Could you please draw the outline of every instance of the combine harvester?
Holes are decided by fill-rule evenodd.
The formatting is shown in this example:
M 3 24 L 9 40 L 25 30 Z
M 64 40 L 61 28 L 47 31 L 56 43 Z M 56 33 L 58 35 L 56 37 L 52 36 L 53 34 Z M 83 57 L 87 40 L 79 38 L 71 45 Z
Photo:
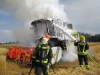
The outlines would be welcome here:
M 65 50 L 66 52 L 67 48 L 69 42 L 73 42 L 77 37 L 78 39 L 79 35 L 77 31 L 73 30 L 73 27 L 71 23 L 68 24 L 67 22 L 63 22 L 59 19 L 55 19 L 47 18 L 48 19 L 44 19 L 36 20 L 31 23 L 32 27 L 33 28 L 29 28 L 31 29 L 35 32 L 33 32 L 34 34 L 36 39 L 34 39 L 38 41 L 36 43 L 38 44 L 40 42 L 39 39 L 39 38 L 47 36 L 45 35 L 48 34 L 51 36 L 50 43 L 51 41 L 51 45 L 53 52 L 52 64 L 53 64 L 60 61 L 60 60 L 62 56 L 62 51 Z M 38 37 L 38 40 L 37 39 Z
M 62 51 L 65 50 L 66 52 L 67 48 L 67 44 L 70 42 L 72 42 L 77 39 L 74 39 L 79 37 L 79 36 L 77 31 L 73 30 L 73 28 L 72 24 L 69 23 L 69 25 L 67 22 L 63 22 L 59 19 L 54 19 L 54 20 L 49 18 L 48 19 L 44 19 L 36 20 L 31 23 L 32 27 L 29 29 L 33 30 L 34 36 L 33 35 L 34 41 L 32 42 L 36 44 L 36 45 L 40 43 L 40 39 L 41 37 L 45 37 L 47 33 L 48 34 L 52 37 L 50 39 L 51 45 L 53 52 L 52 64 L 53 64 L 60 61 L 60 60 L 62 56 Z M 7 58 L 9 58 L 13 60 L 15 59 L 16 60 L 21 62 L 25 62 L 23 63 L 27 62 L 27 64 L 31 63 L 31 57 L 34 51 L 35 47 L 29 47 L 31 48 L 27 47 L 14 47 L 12 48 L 8 51 Z

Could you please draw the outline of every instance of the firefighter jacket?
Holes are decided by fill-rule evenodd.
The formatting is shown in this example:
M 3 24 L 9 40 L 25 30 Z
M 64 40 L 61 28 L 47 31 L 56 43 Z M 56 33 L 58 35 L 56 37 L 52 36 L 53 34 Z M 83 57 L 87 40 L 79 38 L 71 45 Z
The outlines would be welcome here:
M 74 42 L 74 46 L 77 46 L 78 51 L 78 55 L 87 55 L 86 49 L 87 51 L 89 48 L 89 44 L 88 46 L 87 42 L 83 41 L 78 41 L 80 42 Z
M 50 62 L 53 55 L 52 54 L 52 50 L 49 45 L 45 44 L 39 44 L 36 48 L 35 50 L 32 58 L 36 60 L 35 61 L 36 63 L 41 62 L 42 57 L 41 59 L 42 56 L 40 56 L 41 54 L 40 53 L 42 50 L 47 51 L 45 52 L 47 53 L 42 55 L 47 57 L 43 58 L 42 62 L 45 63 L 49 63 L 49 60 Z

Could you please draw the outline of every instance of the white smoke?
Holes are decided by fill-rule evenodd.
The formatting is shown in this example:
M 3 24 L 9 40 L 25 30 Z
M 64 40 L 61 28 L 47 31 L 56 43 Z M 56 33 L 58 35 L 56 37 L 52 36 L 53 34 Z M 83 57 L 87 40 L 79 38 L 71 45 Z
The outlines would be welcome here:
M 32 20 L 41 19 L 50 17 L 48 18 L 58 18 L 64 21 L 68 21 L 67 15 L 66 14 L 64 10 L 64 5 L 59 4 L 59 0 L 39 0 L 33 1 L 35 0 L 26 0 L 26 4 L 29 12 L 30 12 L 30 16 L 32 17 Z
M 34 46 L 35 46 L 35 42 L 32 41 L 36 41 L 35 40 L 33 40 L 37 38 L 34 36 L 38 36 L 34 34 L 34 31 L 29 29 L 31 28 L 31 22 L 38 19 L 49 18 L 56 19 L 60 19 L 65 22 L 69 22 L 68 17 L 67 19 L 67 15 L 64 10 L 64 5 L 59 3 L 59 0 L 2 0 L 2 4 L 0 1 L 0 8 L 2 5 L 2 9 L 5 11 L 12 13 L 14 15 L 15 15 L 16 18 L 24 23 L 24 26 L 22 25 L 19 27 L 15 29 L 14 28 L 13 35 L 13 36 L 25 46 L 30 46 L 32 44 Z M 77 56 L 74 53 L 74 49 L 71 49 L 71 46 L 70 48 L 67 52 L 63 52 L 64 56 L 63 58 L 62 56 L 62 61 L 73 61 L 75 60 Z
M 16 39 L 17 39 L 25 45 L 27 46 L 30 45 L 29 42 L 34 40 L 36 35 L 34 33 L 31 29 L 30 31 L 31 26 L 31 22 L 38 19 L 48 18 L 57 19 L 61 19 L 63 21 L 69 22 L 68 21 L 67 15 L 64 10 L 64 6 L 63 4 L 59 4 L 59 0 L 23 0 L 19 1 L 19 0 L 17 2 L 15 1 L 17 3 L 12 3 L 15 4 L 14 8 L 15 12 L 16 13 L 14 13 L 17 18 L 25 23 L 25 26 L 23 27 L 18 28 L 15 30 L 14 31 L 14 35 Z M 18 7 L 18 9 L 16 6 L 18 2 L 20 3 Z M 34 42 L 32 45 L 34 44 L 35 46 Z M 9 0 L 11 1 L 13 0 Z M 22 3 L 22 7 L 21 5 Z
M 63 51 L 62 55 L 63 53 L 61 60 L 59 61 L 66 62 L 71 62 L 75 61 L 78 57 L 77 56 L 77 48 L 75 46 L 71 45 L 70 46 L 69 44 L 68 49 L 67 51 Z

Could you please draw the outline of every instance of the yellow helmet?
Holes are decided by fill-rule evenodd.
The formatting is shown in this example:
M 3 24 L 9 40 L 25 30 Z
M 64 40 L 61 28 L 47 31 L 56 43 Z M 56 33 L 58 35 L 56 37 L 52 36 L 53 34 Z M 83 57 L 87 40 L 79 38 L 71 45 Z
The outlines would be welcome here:
M 48 43 L 48 39 L 46 38 L 42 38 L 41 44 L 42 43 L 43 44 L 47 44 Z
M 80 41 L 85 41 L 85 36 L 81 35 L 83 36 L 80 36 Z

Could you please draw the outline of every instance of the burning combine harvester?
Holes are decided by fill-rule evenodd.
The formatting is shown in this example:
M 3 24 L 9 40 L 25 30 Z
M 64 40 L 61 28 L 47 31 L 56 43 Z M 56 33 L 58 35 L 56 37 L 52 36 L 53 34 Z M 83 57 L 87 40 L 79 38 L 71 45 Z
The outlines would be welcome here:
M 32 38 L 36 38 L 36 39 L 32 41 L 36 44 L 40 43 L 40 39 L 41 37 L 45 37 L 47 33 L 48 34 L 52 37 L 50 39 L 51 45 L 53 52 L 52 64 L 56 63 L 57 62 L 61 59 L 62 55 L 62 50 L 67 50 L 67 46 L 68 42 L 71 42 L 75 40 L 75 38 L 79 38 L 77 37 L 79 36 L 77 31 L 73 30 L 73 28 L 72 24 L 69 23 L 69 25 L 67 22 L 63 22 L 59 19 L 54 19 L 54 20 L 49 18 L 48 19 L 44 19 L 36 20 L 31 23 L 32 27 L 29 29 L 33 30 L 33 32 L 35 36 Z M 31 63 L 31 57 L 34 51 L 35 48 L 32 48 L 34 50 L 32 50 L 33 52 L 31 52 L 31 48 L 26 48 L 24 47 L 19 48 L 17 47 L 18 48 L 13 48 L 8 51 L 7 57 L 9 57 L 11 59 L 17 59 L 19 61 L 26 61 L 27 63 Z
M 31 23 L 32 27 L 32 28 L 29 29 L 33 29 L 35 37 L 38 38 L 45 37 L 47 33 L 48 34 L 51 36 L 50 41 L 53 52 L 53 56 L 52 61 L 53 64 L 57 62 L 61 59 L 62 55 L 62 50 L 67 50 L 67 46 L 68 42 L 73 42 L 71 41 L 77 40 L 75 39 L 79 37 L 79 36 L 77 31 L 73 30 L 73 27 L 71 23 L 68 24 L 67 22 L 63 22 L 59 19 L 54 19 L 54 20 L 49 18 L 48 19 L 44 19 L 36 20 Z M 41 39 L 34 39 L 37 40 L 37 42 L 36 41 L 37 45 L 40 41 L 39 40 Z

